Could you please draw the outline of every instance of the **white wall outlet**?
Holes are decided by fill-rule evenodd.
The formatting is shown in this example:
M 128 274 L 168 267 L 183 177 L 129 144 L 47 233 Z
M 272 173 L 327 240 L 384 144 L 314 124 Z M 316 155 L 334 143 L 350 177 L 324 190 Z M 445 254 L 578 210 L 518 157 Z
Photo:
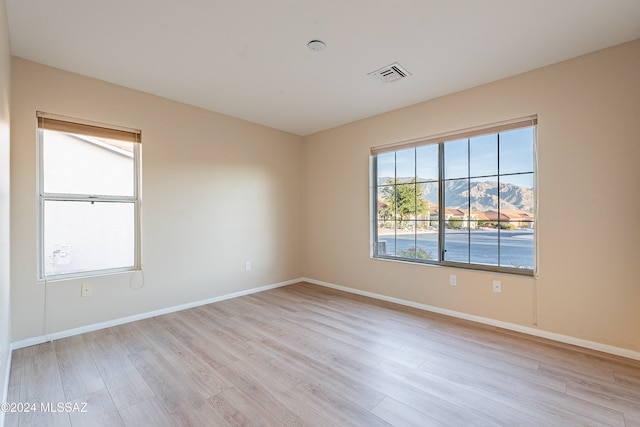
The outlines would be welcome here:
M 92 288 L 90 284 L 82 284 L 81 287 L 81 297 L 88 297 L 92 295 Z
M 493 292 L 496 293 L 501 293 L 501 281 L 494 280 L 493 283 Z
M 246 261 L 245 264 L 245 269 L 246 271 L 250 271 L 251 269 L 251 261 Z
M 450 285 L 453 286 L 457 286 L 457 279 L 456 275 L 452 274 L 451 276 L 450 274 Z

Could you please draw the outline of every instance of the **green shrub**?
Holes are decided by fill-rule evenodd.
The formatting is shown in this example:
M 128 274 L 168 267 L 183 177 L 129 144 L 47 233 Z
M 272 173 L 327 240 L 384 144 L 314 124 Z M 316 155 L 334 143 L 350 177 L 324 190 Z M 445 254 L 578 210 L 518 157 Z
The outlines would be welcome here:
M 411 247 L 411 248 L 398 252 L 398 257 L 419 259 L 428 260 L 434 260 L 435 258 L 432 253 L 433 252 L 420 248 Z

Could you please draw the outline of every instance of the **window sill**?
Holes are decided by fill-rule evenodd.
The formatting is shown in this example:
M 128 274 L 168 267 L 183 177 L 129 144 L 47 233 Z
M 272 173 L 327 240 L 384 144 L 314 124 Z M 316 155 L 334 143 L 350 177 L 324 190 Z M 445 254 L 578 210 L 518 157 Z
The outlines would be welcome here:
M 88 279 L 107 276 L 139 272 L 142 271 L 142 267 L 131 267 L 129 268 L 123 268 L 103 270 L 99 270 L 88 272 L 72 273 L 60 275 L 50 276 L 43 278 L 39 278 L 36 283 L 41 284 L 82 279 Z
M 481 272 L 495 274 L 513 275 L 521 277 L 526 277 L 537 278 L 538 274 L 534 270 L 511 268 L 477 265 L 473 265 L 450 262 L 424 261 L 402 258 L 376 256 L 374 255 L 369 257 L 373 260 L 377 260 L 408 264 L 423 266 L 446 268 L 452 268 L 461 270 Z

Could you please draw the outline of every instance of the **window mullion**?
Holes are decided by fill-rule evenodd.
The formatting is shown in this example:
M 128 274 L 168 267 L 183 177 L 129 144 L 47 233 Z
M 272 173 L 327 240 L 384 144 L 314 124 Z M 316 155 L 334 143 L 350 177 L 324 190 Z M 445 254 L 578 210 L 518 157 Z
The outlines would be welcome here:
M 498 267 L 502 266 L 501 257 L 501 198 L 500 187 L 501 183 L 500 164 L 500 132 L 497 135 L 497 177 L 498 181 L 497 188 L 497 200 L 498 204 L 497 208 L 498 216 L 497 238 L 498 254 Z
M 440 256 L 440 262 L 445 261 L 445 248 L 444 219 L 444 147 L 444 143 L 439 143 L 438 146 L 439 183 L 438 190 L 438 207 L 439 205 L 438 214 L 438 248 Z
M 393 220 L 394 232 L 394 256 L 398 256 L 398 237 L 397 233 L 398 223 L 398 187 L 397 182 L 398 184 L 397 167 L 397 151 L 394 155 L 394 174 L 393 185 L 394 207 L 393 214 L 394 222 Z
M 418 244 L 417 240 L 418 224 L 418 219 L 417 221 L 418 213 L 418 187 L 417 164 L 417 152 L 416 148 L 413 149 L 414 155 L 414 184 L 413 182 L 414 188 L 414 214 L 413 227 L 414 237 L 414 255 L 417 260 L 418 257 Z
M 468 196 L 467 200 L 468 204 L 467 222 L 467 251 L 468 263 L 471 264 L 471 201 L 471 176 L 470 171 L 471 155 L 471 151 L 470 146 L 471 140 L 470 137 L 467 141 L 467 190 Z
M 132 196 L 113 196 L 74 194 L 48 193 L 45 193 L 40 196 L 43 200 L 66 201 L 76 201 L 99 202 L 135 202 L 136 198 Z
M 374 256 L 379 256 L 378 245 L 379 240 L 378 229 L 378 220 L 379 216 L 377 196 L 379 191 L 378 189 L 379 185 L 377 178 L 377 170 L 378 156 L 372 156 L 372 160 L 371 175 L 370 179 L 373 180 L 373 194 L 371 194 L 371 202 L 374 205 L 369 208 L 373 210 L 373 228 L 372 232 L 373 236 L 373 248 L 372 252 Z
M 44 143 L 44 131 L 41 129 L 37 129 L 37 167 L 38 172 L 37 183 L 38 196 L 37 231 L 38 245 L 37 256 L 37 278 L 40 279 L 45 277 L 44 252 L 44 206 L 45 202 L 44 185 L 44 151 L 43 147 Z

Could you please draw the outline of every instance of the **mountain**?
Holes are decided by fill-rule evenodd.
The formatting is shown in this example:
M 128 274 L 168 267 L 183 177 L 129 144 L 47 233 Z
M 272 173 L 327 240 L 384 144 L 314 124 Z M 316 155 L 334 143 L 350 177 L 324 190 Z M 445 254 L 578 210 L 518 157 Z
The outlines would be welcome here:
M 472 182 L 469 188 L 465 181 L 445 181 L 445 202 L 447 207 L 468 210 L 469 195 L 471 199 L 472 210 L 482 211 L 495 210 L 497 207 L 498 195 L 498 182 L 494 181 Z M 508 183 L 503 183 L 500 187 L 501 209 L 533 211 L 534 203 L 534 193 L 532 189 Z M 427 187 L 424 198 L 436 204 L 439 196 L 435 187 Z M 379 182 L 384 183 L 391 181 L 386 178 L 381 178 Z M 405 182 L 409 180 L 402 179 Z
M 498 182 L 494 181 L 476 182 L 472 182 L 468 189 L 465 182 L 457 181 L 448 181 L 445 185 L 445 202 L 448 207 L 453 207 L 463 209 L 468 209 L 468 201 L 470 197 L 473 210 L 485 211 L 497 208 L 498 198 Z M 500 185 L 500 209 L 533 211 L 534 199 L 534 193 L 532 189 L 527 188 L 508 183 L 504 183 Z

